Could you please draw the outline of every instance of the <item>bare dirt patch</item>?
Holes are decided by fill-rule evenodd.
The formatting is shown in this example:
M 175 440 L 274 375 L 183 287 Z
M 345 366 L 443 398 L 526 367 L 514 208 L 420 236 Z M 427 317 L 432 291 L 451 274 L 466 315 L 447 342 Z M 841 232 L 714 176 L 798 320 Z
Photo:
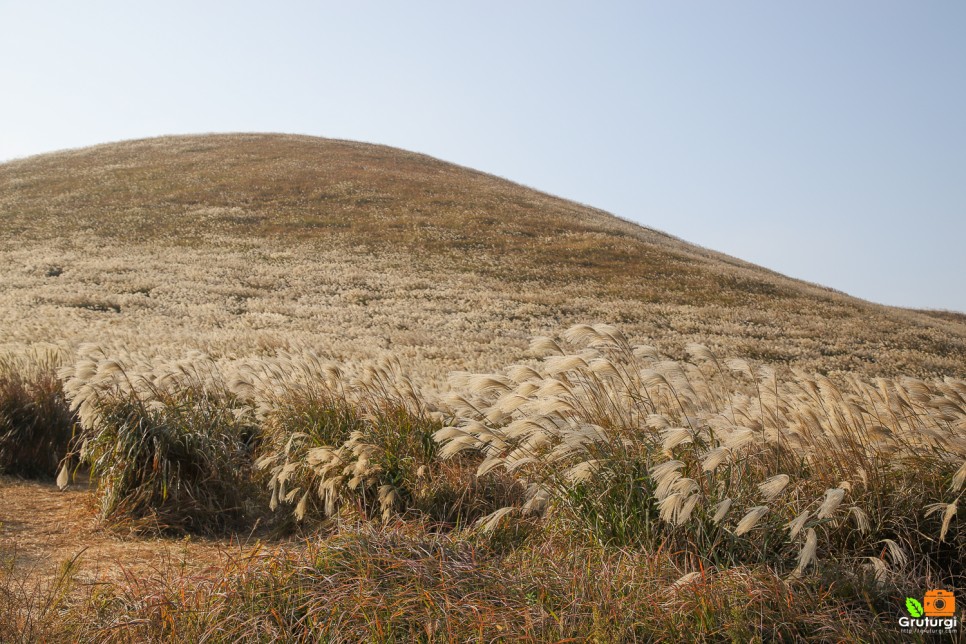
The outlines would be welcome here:
M 0 553 L 16 574 L 29 584 L 46 580 L 57 574 L 63 562 L 78 556 L 78 581 L 88 583 L 147 577 L 173 565 L 196 573 L 223 564 L 231 554 L 231 542 L 204 539 L 124 537 L 99 526 L 85 485 L 78 485 L 62 493 L 53 483 L 30 481 L 0 476 Z

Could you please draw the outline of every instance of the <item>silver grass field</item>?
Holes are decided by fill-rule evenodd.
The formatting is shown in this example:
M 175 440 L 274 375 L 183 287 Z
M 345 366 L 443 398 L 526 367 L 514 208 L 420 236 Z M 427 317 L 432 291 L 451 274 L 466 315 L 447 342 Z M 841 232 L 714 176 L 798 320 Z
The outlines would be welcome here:
M 205 642 L 908 641 L 896 626 L 907 597 L 966 587 L 962 502 L 966 483 L 966 326 L 960 313 L 887 308 L 788 278 L 571 202 L 417 154 L 359 143 L 276 134 L 152 138 L 0 164 L 0 207 L 8 233 L 0 236 L 0 642 Z
M 772 584 L 789 590 L 833 574 L 882 593 L 912 584 L 960 584 L 966 543 L 956 518 L 966 479 L 966 381 L 955 380 L 833 378 L 718 357 L 704 345 L 688 345 L 689 360 L 671 361 L 652 346 L 634 343 L 613 325 L 574 325 L 556 337 L 537 337 L 531 344 L 532 360 L 492 373 L 455 372 L 443 389 L 421 387 L 392 359 L 359 366 L 340 365 L 312 353 L 217 361 L 197 352 L 171 362 L 84 346 L 73 358 L 52 353 L 77 428 L 56 483 L 66 488 L 77 470 L 89 471 L 96 512 L 105 524 L 140 533 L 225 534 L 258 518 L 311 537 L 305 546 L 260 546 L 224 572 L 223 584 L 244 584 L 200 610 L 173 604 L 168 619 L 139 618 L 142 587 L 101 591 L 82 600 L 62 592 L 55 623 L 69 632 L 127 637 L 210 636 L 237 618 L 265 635 L 294 627 L 303 636 L 345 639 L 373 632 L 334 620 L 310 586 L 317 583 L 335 552 L 347 546 L 355 557 L 387 557 L 372 580 L 424 557 L 463 560 L 487 602 L 477 617 L 509 609 L 517 615 L 487 624 L 546 639 L 573 633 L 619 638 L 673 633 L 681 624 L 621 622 L 604 627 L 570 604 L 567 619 L 550 617 L 538 604 L 516 605 L 520 580 L 496 572 L 496 562 L 564 547 L 550 558 L 563 566 L 575 552 L 606 554 L 601 575 L 620 575 L 644 553 L 658 553 L 637 602 L 693 594 L 696 583 L 717 594 L 747 573 L 746 584 Z M 382 594 L 370 606 L 397 633 L 409 633 L 433 614 L 433 628 L 471 628 L 437 604 L 394 621 L 400 609 Z M 202 601 L 196 581 L 164 578 L 164 602 Z M 876 624 L 860 609 L 837 623 L 839 635 Z M 57 621 L 93 611 L 99 631 L 71 630 Z M 254 606 L 291 611 L 272 624 L 263 622 Z M 293 574 L 302 580 L 272 592 L 266 588 Z M 546 564 L 530 560 L 525 565 L 547 574 Z M 781 637 L 812 627 L 791 624 Z M 407 576 L 393 592 L 406 593 Z

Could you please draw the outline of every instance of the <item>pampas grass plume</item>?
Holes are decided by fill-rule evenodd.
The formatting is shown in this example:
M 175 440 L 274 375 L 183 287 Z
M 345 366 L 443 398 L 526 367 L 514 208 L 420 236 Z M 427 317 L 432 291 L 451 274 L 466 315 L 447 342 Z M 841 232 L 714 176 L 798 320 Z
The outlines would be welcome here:
M 786 487 L 790 480 L 790 476 L 783 474 L 778 474 L 767 479 L 759 485 L 759 489 L 762 493 L 766 500 L 771 501 L 780 494 Z
M 736 537 L 747 533 L 755 527 L 761 519 L 769 510 L 768 506 L 757 506 L 750 509 L 737 525 L 735 532 Z

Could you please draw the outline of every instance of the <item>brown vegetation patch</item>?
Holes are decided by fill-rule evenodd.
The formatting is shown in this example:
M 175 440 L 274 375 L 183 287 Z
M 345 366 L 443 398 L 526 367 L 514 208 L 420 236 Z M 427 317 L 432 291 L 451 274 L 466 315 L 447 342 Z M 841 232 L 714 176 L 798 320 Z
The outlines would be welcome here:
M 63 562 L 79 555 L 79 580 L 88 582 L 120 581 L 127 575 L 148 576 L 170 565 L 183 565 L 199 570 L 223 562 L 226 542 L 195 539 L 126 539 L 116 533 L 99 529 L 86 484 L 80 483 L 63 493 L 51 482 L 26 481 L 9 477 L 0 477 L 0 554 L 4 556 L 3 566 L 12 565 L 17 576 L 29 584 L 49 579 L 57 572 Z

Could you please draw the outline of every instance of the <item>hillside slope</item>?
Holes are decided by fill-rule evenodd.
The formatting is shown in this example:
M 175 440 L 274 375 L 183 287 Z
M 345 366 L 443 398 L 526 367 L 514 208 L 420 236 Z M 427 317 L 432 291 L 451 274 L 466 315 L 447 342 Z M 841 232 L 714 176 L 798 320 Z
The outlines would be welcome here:
M 795 280 L 627 222 L 603 212 L 425 156 L 381 146 L 308 137 L 266 134 L 168 137 L 104 145 L 0 164 L 0 345 L 51 342 L 73 346 L 88 342 L 150 353 L 181 354 L 192 348 L 227 357 L 311 347 L 345 360 L 393 352 L 416 372 L 435 379 L 452 369 L 486 370 L 520 358 L 531 335 L 556 331 L 576 322 L 609 322 L 675 356 L 695 339 L 723 352 L 821 371 L 852 370 L 873 374 L 966 375 L 966 324 L 961 316 L 940 316 L 876 305 Z

